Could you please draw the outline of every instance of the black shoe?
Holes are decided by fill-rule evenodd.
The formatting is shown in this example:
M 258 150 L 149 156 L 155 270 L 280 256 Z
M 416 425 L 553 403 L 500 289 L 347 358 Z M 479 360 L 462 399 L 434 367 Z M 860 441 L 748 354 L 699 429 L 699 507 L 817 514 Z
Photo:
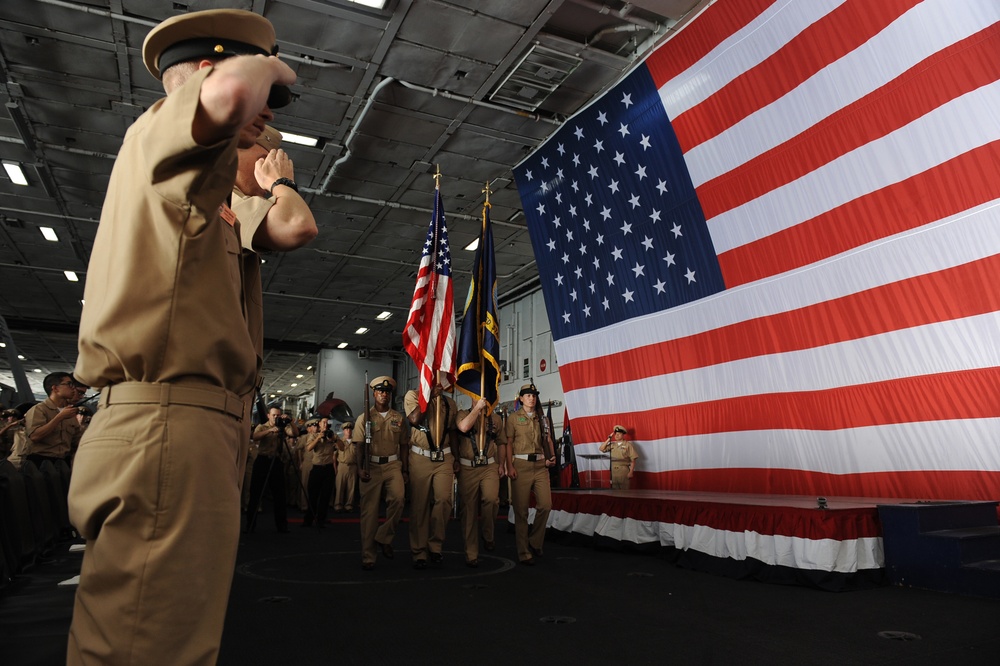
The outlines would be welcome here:
M 374 569 L 374 563 L 368 562 L 363 562 L 361 566 L 362 570 L 369 571 Z
M 387 559 L 394 559 L 394 552 L 393 548 L 390 544 L 378 543 L 381 550 L 383 556 Z
M 466 560 L 465 564 L 466 564 L 467 567 L 474 568 L 478 568 L 479 564 L 477 559 L 473 559 L 471 560 Z
M 312 523 L 302 522 L 304 523 L 301 523 L 300 527 L 305 528 L 307 528 L 312 527 Z
M 442 553 L 436 552 L 431 552 L 429 556 L 430 558 L 430 562 L 436 565 L 442 564 L 443 557 Z
M 419 570 L 426 569 L 428 565 L 427 560 L 420 559 L 422 560 L 415 560 L 413 564 L 413 568 Z
M 495 541 L 489 540 L 491 541 L 486 541 L 484 542 L 484 546 L 485 550 L 490 551 L 494 551 L 496 546 L 495 545 Z
M 543 552 L 541 549 L 537 549 L 532 546 L 529 545 L 529 550 L 534 556 L 539 557 L 543 557 Z
M 527 566 L 534 566 L 535 562 L 533 558 L 529 558 L 527 559 L 521 560 L 520 559 L 519 564 Z

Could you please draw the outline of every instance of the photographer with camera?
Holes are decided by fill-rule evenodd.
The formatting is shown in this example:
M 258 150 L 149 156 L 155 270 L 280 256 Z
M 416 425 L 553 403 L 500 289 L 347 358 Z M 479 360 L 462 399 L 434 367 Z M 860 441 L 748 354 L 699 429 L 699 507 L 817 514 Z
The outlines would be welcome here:
M 334 485 L 335 476 L 334 459 L 339 438 L 328 426 L 328 419 L 324 418 L 318 420 L 314 419 L 307 421 L 307 429 L 311 434 L 313 426 L 319 430 L 304 444 L 306 455 L 311 457 L 311 467 L 308 479 L 308 505 L 303 523 L 304 528 L 311 526 L 314 519 L 318 528 L 324 528 Z
M 31 408 L 25 416 L 25 434 L 27 438 L 26 458 L 39 466 L 46 460 L 57 461 L 68 461 L 71 453 L 75 451 L 83 433 L 76 418 L 78 411 L 75 402 L 77 395 L 76 382 L 71 374 L 64 372 L 55 372 L 46 376 L 43 381 L 43 386 L 47 394 L 47 399 Z
M 252 472 L 245 533 L 249 533 L 254 531 L 265 488 L 269 488 L 273 499 L 275 525 L 279 533 L 288 533 L 284 463 L 282 456 L 284 431 L 291 421 L 281 415 L 281 408 L 271 407 L 268 411 L 268 423 L 257 425 L 251 437 L 259 446 Z

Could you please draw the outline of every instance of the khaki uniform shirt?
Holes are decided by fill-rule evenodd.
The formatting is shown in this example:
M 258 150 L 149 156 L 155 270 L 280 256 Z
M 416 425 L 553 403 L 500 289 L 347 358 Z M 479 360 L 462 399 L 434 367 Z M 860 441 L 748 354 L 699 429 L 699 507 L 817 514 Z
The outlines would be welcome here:
M 113 170 L 89 264 L 79 334 L 79 356 L 74 374 L 80 381 L 97 388 L 125 381 L 178 382 L 218 386 L 244 396 L 254 388 L 261 361 L 251 330 L 250 305 L 261 287 L 249 287 L 244 275 L 238 226 L 230 226 L 219 213 L 231 193 L 237 168 L 236 136 L 211 146 L 200 146 L 190 132 L 198 106 L 201 85 L 213 69 L 208 66 L 192 75 L 183 86 L 154 104 L 128 129 Z
M 506 441 L 512 446 L 512 454 L 516 455 L 531 454 L 544 454 L 544 449 L 542 445 L 542 428 L 541 419 L 545 417 L 536 409 L 533 415 L 529 416 L 523 407 L 508 417 L 505 430 Z
M 490 413 L 487 417 L 492 419 L 494 430 L 493 437 L 488 432 L 485 441 L 485 455 L 489 458 L 497 458 L 497 444 L 505 444 L 506 440 L 500 417 L 494 413 Z M 475 454 L 474 443 L 478 441 L 478 421 L 468 433 L 460 433 L 459 444 L 459 454 L 462 459 L 472 460 Z M 460 422 L 467 417 L 471 410 L 460 410 L 456 420 Z
M 438 448 L 446 450 L 450 449 L 449 439 L 448 435 L 456 430 L 457 416 L 458 411 L 456 402 L 448 396 L 443 395 L 438 397 L 443 400 L 440 409 L 440 417 L 443 421 L 443 427 L 438 425 L 438 408 L 436 399 L 432 399 L 428 406 L 421 425 L 439 436 Z M 431 450 L 431 444 L 426 433 L 411 425 L 410 444 L 425 450 Z M 409 390 L 404 397 L 404 409 L 407 415 L 419 408 L 419 393 L 415 390 Z
M 335 444 L 334 440 L 327 439 L 320 433 L 316 433 L 315 436 L 318 440 L 316 444 L 311 452 L 307 451 L 306 453 L 311 456 L 311 461 L 313 466 L 328 465 L 332 465 L 335 451 Z M 308 439 L 303 446 L 303 451 L 308 444 Z
M 609 445 L 606 441 L 599 449 L 603 452 L 607 452 L 610 447 L 611 455 L 611 460 L 616 463 L 623 462 L 628 463 L 639 458 L 631 442 L 623 439 L 621 442 L 613 441 Z
M 275 456 L 281 446 L 281 432 L 275 432 L 266 435 L 257 441 L 258 445 L 258 456 Z M 255 426 L 254 435 L 261 431 L 266 430 L 272 427 L 268 422 Z
M 357 448 L 350 442 L 346 441 L 342 438 L 338 438 L 341 440 L 337 445 L 337 450 L 336 454 L 338 464 L 343 465 L 352 465 L 357 463 Z
M 25 455 L 41 455 L 54 458 L 66 458 L 78 445 L 83 432 L 76 418 L 68 418 L 60 422 L 55 430 L 40 441 L 32 441 L 31 436 L 35 430 L 45 425 L 54 419 L 61 409 L 48 398 L 30 409 L 25 416 L 25 434 L 27 438 Z
M 390 408 L 384 418 L 372 406 L 368 416 L 371 420 L 372 430 L 372 442 L 370 455 L 383 457 L 402 454 L 403 449 L 408 445 L 409 438 L 408 429 L 405 424 L 403 415 Z M 356 421 L 351 440 L 356 443 L 364 442 L 364 426 L 365 416 L 361 414 Z

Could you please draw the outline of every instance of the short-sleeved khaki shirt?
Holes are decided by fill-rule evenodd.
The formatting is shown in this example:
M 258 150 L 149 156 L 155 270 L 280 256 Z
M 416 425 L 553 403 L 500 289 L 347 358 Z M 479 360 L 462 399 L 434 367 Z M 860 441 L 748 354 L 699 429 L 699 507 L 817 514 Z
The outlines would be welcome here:
M 76 418 L 68 418 L 60 422 L 55 430 L 39 442 L 30 439 L 35 430 L 52 421 L 61 410 L 48 398 L 30 409 L 25 416 L 25 434 L 27 438 L 25 455 L 39 455 L 55 458 L 66 458 L 70 453 L 77 446 L 82 435 L 82 430 Z
M 408 445 L 409 436 L 403 415 L 391 408 L 383 418 L 372 406 L 368 416 L 371 420 L 372 430 L 372 443 L 370 455 L 383 457 L 402 454 L 402 450 Z M 364 426 L 365 416 L 361 414 L 356 421 L 351 440 L 356 443 L 364 442 Z
M 536 410 L 533 415 L 528 415 L 523 407 L 508 417 L 505 430 L 506 441 L 511 445 L 513 455 L 536 454 L 545 454 L 542 445 L 542 437 L 541 414 Z
M 485 454 L 488 458 L 497 456 L 497 445 L 506 443 L 505 435 L 500 417 L 496 413 L 491 413 L 486 416 L 492 420 L 494 428 L 494 435 L 487 434 L 485 441 Z M 461 458 L 472 460 L 475 454 L 474 449 L 474 442 L 478 441 L 478 421 L 468 433 L 460 433 L 459 444 L 459 454 Z M 459 411 L 457 421 L 460 422 L 466 418 L 471 411 L 464 409 Z
M 193 74 L 184 85 L 154 104 L 128 130 L 113 169 L 89 265 L 79 335 L 79 355 L 74 375 L 81 381 L 97 388 L 125 381 L 190 383 L 222 387 L 242 396 L 248 394 L 255 385 L 260 363 L 248 322 L 239 230 L 222 219 L 221 208 L 232 192 L 237 166 L 236 137 L 210 146 L 200 146 L 191 134 L 202 85 L 213 69 L 207 66 Z
M 427 428 L 433 433 L 440 433 L 439 448 L 449 449 L 448 434 L 454 432 L 456 428 L 458 410 L 455 401 L 447 396 L 443 395 L 436 399 L 432 399 L 428 405 L 422 425 Z M 416 427 L 411 427 L 410 444 L 425 450 L 431 450 L 430 442 L 427 437 L 426 433 Z M 407 415 L 419 408 L 419 396 L 416 390 L 409 390 L 404 397 L 404 410 Z M 439 420 L 437 401 L 442 400 L 440 408 L 440 418 L 443 422 L 443 428 L 437 425 Z

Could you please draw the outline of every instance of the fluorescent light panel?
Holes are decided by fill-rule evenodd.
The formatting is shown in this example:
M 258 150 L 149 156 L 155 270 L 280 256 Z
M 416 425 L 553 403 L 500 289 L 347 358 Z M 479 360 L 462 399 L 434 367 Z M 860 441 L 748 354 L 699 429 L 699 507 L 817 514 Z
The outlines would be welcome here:
M 11 181 L 15 184 L 23 186 L 27 186 L 28 182 L 24 173 L 21 167 L 18 163 L 4 160 L 2 163 L 3 167 Z
M 56 242 L 59 240 L 53 228 L 47 227 L 39 227 L 39 229 L 45 239 L 49 241 Z
M 341 342 L 337 347 L 339 349 L 343 349 L 347 347 L 349 343 L 345 342 Z
M 284 142 L 301 145 L 309 147 L 314 147 L 318 145 L 318 138 L 304 135 L 301 135 L 285 131 L 281 131 L 282 138 L 282 142 Z
M 361 335 L 366 333 L 369 331 L 369 327 L 359 327 L 355 332 L 355 334 Z
M 392 313 L 388 311 L 384 311 L 375 317 L 379 321 L 385 321 L 392 317 Z
M 474 251 L 478 249 L 479 241 L 478 237 L 464 247 L 464 250 L 469 251 Z
M 383 9 L 385 5 L 387 0 L 348 0 L 351 2 L 365 6 L 374 8 L 379 9 Z
M 74 282 L 78 282 L 79 279 L 75 272 L 71 271 L 64 271 L 64 274 L 68 281 Z

